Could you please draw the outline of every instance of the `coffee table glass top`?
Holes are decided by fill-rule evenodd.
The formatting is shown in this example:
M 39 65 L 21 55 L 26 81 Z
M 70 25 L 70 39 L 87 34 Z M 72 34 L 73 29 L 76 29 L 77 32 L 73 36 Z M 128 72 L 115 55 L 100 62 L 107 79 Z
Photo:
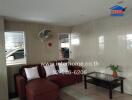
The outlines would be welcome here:
M 98 72 L 90 72 L 92 73 L 88 73 L 87 72 L 86 77 L 89 77 L 102 80 L 107 81 L 111 81 L 109 82 L 120 79 L 125 79 L 122 77 L 118 77 L 114 78 L 112 75 Z

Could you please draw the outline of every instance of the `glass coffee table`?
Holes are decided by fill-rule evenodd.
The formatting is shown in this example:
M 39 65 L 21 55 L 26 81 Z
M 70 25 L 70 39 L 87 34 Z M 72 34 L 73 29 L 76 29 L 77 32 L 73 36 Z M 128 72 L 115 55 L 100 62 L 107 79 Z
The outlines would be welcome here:
M 103 73 L 97 72 L 90 72 L 92 73 L 88 73 L 84 75 L 84 86 L 86 90 L 87 88 L 87 83 L 90 83 L 104 88 L 109 89 L 109 98 L 112 99 L 112 90 L 118 87 L 120 87 L 121 91 L 121 93 L 124 93 L 123 84 L 123 80 L 126 78 L 122 77 L 119 76 L 115 78 L 111 75 Z

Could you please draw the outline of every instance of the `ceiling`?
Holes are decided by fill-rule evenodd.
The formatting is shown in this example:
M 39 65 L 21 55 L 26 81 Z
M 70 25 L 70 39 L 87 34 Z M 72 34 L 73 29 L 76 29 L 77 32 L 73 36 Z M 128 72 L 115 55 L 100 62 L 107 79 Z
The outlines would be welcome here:
M 106 16 L 109 16 L 110 12 L 110 9 L 108 9 L 119 1 L 122 1 L 120 0 L 0 0 L 0 14 L 1 16 L 5 16 L 7 18 L 21 20 L 27 21 L 42 22 L 51 24 L 67 26 L 71 26 L 87 22 L 91 20 Z M 121 0 L 125 2 L 124 5 L 127 5 L 129 9 L 132 8 L 132 0 Z

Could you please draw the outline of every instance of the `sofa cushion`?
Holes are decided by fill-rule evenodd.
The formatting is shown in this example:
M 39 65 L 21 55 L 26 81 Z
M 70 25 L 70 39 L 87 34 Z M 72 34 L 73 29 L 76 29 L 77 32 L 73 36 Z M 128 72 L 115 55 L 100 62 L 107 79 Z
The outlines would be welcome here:
M 54 64 L 49 64 L 51 65 L 47 65 L 43 66 L 46 72 L 46 76 L 49 76 L 57 74 L 57 72 Z
M 46 93 L 57 90 L 58 92 L 58 86 L 55 84 L 45 79 L 41 78 L 39 79 L 35 79 L 28 82 L 26 86 L 26 90 L 29 92 L 31 92 L 29 93 L 33 95 L 37 95 L 41 94 Z
M 22 75 L 27 79 L 25 71 L 25 68 L 32 68 L 37 66 L 40 78 L 41 76 L 42 78 L 41 68 L 41 64 L 34 64 L 30 65 L 23 65 L 20 69 L 19 71 L 21 75 Z
M 42 78 L 40 79 L 36 79 L 29 82 L 26 86 L 26 90 L 27 100 L 58 100 L 59 96 L 59 89 L 57 85 L 49 81 Z
M 25 71 L 27 79 L 30 80 L 38 78 L 40 78 L 37 67 L 34 67 L 30 68 L 25 68 Z
M 41 64 L 42 68 L 41 66 L 41 74 L 44 79 L 46 76 L 46 72 L 43 66 L 49 64 L 53 64 L 54 63 L 56 70 L 59 70 L 58 65 L 58 63 L 67 63 L 69 61 L 67 60 L 59 60 L 55 61 L 52 61 L 44 63 Z
M 58 72 L 63 74 L 64 73 L 68 73 L 69 72 L 68 69 L 68 64 L 66 63 L 58 63 L 59 70 L 60 71 Z
M 71 85 L 73 84 L 81 81 L 82 77 L 81 75 L 67 74 L 57 74 L 59 75 L 54 75 L 47 77 L 47 79 L 55 83 L 61 88 L 66 86 Z

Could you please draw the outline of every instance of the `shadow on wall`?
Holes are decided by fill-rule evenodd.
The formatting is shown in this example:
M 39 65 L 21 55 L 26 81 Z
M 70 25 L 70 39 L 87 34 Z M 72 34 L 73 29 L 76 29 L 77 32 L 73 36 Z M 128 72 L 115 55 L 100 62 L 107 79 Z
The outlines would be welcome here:
M 14 75 L 18 73 L 19 71 L 19 67 L 20 69 L 21 65 L 13 65 L 11 66 L 7 66 L 7 70 L 8 82 L 8 86 L 9 94 L 14 94 L 15 92 L 15 86 Z

